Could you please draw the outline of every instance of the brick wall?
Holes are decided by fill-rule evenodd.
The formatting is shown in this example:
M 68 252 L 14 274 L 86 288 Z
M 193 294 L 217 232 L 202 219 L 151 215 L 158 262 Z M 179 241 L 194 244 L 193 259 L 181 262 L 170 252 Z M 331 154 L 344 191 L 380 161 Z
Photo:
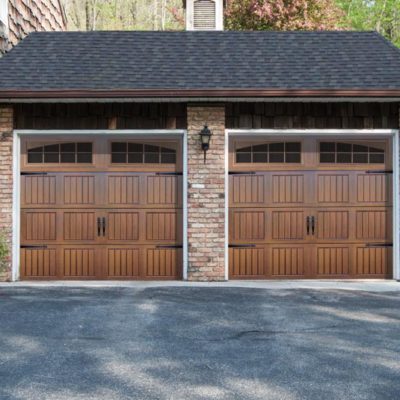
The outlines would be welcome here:
M 224 210 L 225 202 L 224 164 L 224 150 L 225 112 L 224 106 L 188 106 L 187 114 L 188 122 L 188 229 L 189 254 L 188 280 L 225 280 L 225 257 L 224 239 L 225 216 Z M 201 148 L 199 133 L 206 123 L 213 134 L 207 154 L 206 164 L 204 164 L 204 154 Z
M 12 170 L 12 141 L 13 119 L 13 109 L 8 106 L 4 106 L 0 105 L 0 228 L 9 245 L 9 255 L 6 261 L 6 268 L 0 268 L 0 280 L 7 280 L 11 278 L 11 250 L 12 228 L 12 187 L 13 183 Z

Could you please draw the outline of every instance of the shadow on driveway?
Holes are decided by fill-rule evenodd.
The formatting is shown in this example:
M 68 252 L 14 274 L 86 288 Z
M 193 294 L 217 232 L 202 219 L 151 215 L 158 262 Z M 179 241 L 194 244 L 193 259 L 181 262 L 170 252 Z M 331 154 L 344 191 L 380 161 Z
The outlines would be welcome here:
M 400 391 L 400 293 L 376 293 L 328 290 L 272 290 L 233 288 L 218 288 L 163 287 L 146 289 L 120 288 L 0 288 L 0 400 L 41 399 L 97 399 L 308 399 L 398 399 Z

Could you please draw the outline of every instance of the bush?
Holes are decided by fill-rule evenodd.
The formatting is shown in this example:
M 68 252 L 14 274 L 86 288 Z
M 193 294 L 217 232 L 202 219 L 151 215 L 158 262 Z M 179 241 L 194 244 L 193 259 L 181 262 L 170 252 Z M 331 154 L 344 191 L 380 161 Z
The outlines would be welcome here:
M 7 242 L 6 235 L 4 231 L 0 231 L 0 273 L 5 272 L 7 268 L 8 262 L 9 250 L 9 246 Z

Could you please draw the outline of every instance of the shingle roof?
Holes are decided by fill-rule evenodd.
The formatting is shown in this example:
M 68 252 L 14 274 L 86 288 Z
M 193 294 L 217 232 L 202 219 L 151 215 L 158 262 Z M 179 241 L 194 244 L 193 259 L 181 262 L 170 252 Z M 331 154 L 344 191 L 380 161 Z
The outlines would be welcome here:
M 0 60 L 0 93 L 9 90 L 45 91 L 60 90 L 137 90 L 160 89 L 180 90 L 215 89 L 296 90 L 300 89 L 313 90 L 375 90 L 400 89 L 400 51 L 375 32 L 273 32 L 269 31 L 247 32 L 171 32 L 97 31 L 93 32 L 45 32 L 33 33 Z

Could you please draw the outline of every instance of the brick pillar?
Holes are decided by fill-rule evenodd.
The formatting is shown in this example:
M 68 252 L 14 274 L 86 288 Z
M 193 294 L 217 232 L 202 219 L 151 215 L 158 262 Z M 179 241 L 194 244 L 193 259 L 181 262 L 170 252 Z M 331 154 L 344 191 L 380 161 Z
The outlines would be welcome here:
M 225 280 L 225 179 L 224 173 L 225 145 L 224 141 L 225 127 L 225 108 L 221 106 L 194 106 L 188 105 L 187 115 L 188 121 L 188 232 L 189 253 L 188 279 L 194 281 Z M 204 154 L 201 148 L 199 133 L 206 124 L 213 133 L 210 143 L 210 148 L 207 153 L 207 159 L 204 165 Z
M 9 280 L 11 277 L 11 253 L 12 231 L 12 194 L 13 186 L 12 163 L 12 148 L 13 116 L 13 109 L 12 107 L 0 105 L 0 236 L 4 237 L 8 245 L 9 251 L 8 257 L 2 265 L 0 265 L 0 281 Z

